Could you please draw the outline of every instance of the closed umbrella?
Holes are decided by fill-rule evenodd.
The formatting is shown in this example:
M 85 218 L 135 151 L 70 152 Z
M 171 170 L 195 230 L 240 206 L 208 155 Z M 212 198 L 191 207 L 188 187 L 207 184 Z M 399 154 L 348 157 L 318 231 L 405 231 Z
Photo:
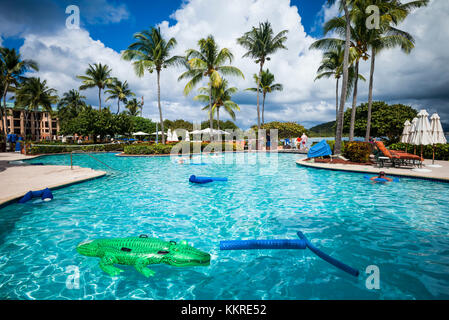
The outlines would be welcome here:
M 172 132 L 170 128 L 169 128 L 167 132 L 167 141 L 172 141 Z
M 186 131 L 186 135 L 185 140 L 186 142 L 190 142 L 190 135 L 188 131 Z
M 411 128 L 412 125 L 410 121 L 408 120 L 407 119 L 405 123 L 404 124 L 404 128 L 401 137 L 400 142 L 406 144 L 406 153 L 407 151 L 408 145 L 407 145 L 409 141 Z
M 404 128 L 401 137 L 401 143 L 407 144 L 409 140 L 410 132 L 411 128 L 411 124 L 409 120 L 406 120 L 405 124 L 404 122 Z
M 411 144 L 418 146 L 421 146 L 421 157 L 423 157 L 423 145 L 432 145 L 433 141 L 432 136 L 430 124 L 428 117 L 429 115 L 426 110 L 421 110 L 418 114 L 418 121 L 417 121 L 414 135 L 412 138 Z
M 171 141 L 179 141 L 178 134 L 177 135 L 176 130 L 173 130 L 172 132 L 172 136 Z
M 438 144 L 446 144 L 447 140 L 444 134 L 444 131 L 442 127 L 439 115 L 436 113 L 434 113 L 431 118 L 431 123 L 430 123 L 432 139 L 433 141 L 433 156 L 432 167 L 441 167 L 440 165 L 436 165 L 434 164 L 435 156 L 435 145 Z
M 416 125 L 418 120 L 419 119 L 415 117 L 412 121 L 411 124 L 409 134 L 408 140 L 408 144 L 412 144 L 412 141 L 414 136 L 416 132 Z

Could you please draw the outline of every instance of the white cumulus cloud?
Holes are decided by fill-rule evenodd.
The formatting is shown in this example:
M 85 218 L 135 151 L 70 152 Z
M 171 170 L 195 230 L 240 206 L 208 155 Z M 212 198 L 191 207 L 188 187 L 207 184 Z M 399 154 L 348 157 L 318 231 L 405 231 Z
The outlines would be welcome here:
M 334 79 L 314 81 L 321 58 L 321 52 L 307 49 L 315 39 L 305 32 L 298 10 L 287 0 L 214 0 L 213 5 L 207 0 L 190 0 L 182 5 L 171 17 L 177 22 L 171 26 L 166 20 L 159 23 L 165 37 L 176 37 L 178 45 L 172 54 L 183 54 L 187 48 L 197 48 L 197 40 L 212 33 L 220 46 L 230 48 L 235 57 L 233 64 L 244 72 L 245 79 L 229 78 L 230 83 L 241 90 L 234 99 L 241 105 L 242 110 L 237 116 L 237 123 L 245 128 L 256 122 L 256 99 L 254 94 L 242 90 L 254 86 L 252 75 L 258 71 L 258 66 L 250 59 L 241 57 L 246 51 L 236 43 L 236 39 L 252 27 L 265 20 L 270 21 L 275 32 L 288 29 L 287 50 L 282 50 L 273 55 L 265 67 L 275 74 L 277 82 L 284 84 L 284 91 L 270 94 L 265 105 L 265 121 L 285 120 L 311 123 L 329 121 L 335 118 Z M 406 55 L 397 50 L 392 50 L 379 55 L 375 78 L 375 99 L 408 101 L 417 107 L 423 105 L 423 99 L 431 99 L 438 94 L 440 109 L 447 101 L 438 89 L 448 84 L 448 51 L 449 36 L 446 31 L 448 26 L 449 1 L 432 1 L 429 7 L 412 14 L 407 23 L 401 26 L 416 37 L 416 48 L 411 55 Z M 40 65 L 39 75 L 61 93 L 80 86 L 76 75 L 83 74 L 89 63 L 101 62 L 109 65 L 113 70 L 113 75 L 129 82 L 132 89 L 137 95 L 145 97 L 144 115 L 158 120 L 156 96 L 157 89 L 155 73 L 139 78 L 135 76 L 131 63 L 121 59 L 121 53 L 107 47 L 99 40 L 93 40 L 87 30 L 71 30 L 61 29 L 50 35 L 27 34 L 21 50 L 24 57 L 35 59 Z M 161 77 L 161 89 L 164 117 L 170 119 L 182 118 L 188 120 L 202 121 L 207 119 L 207 114 L 201 110 L 202 105 L 192 101 L 195 92 L 184 98 L 182 91 L 186 81 L 178 82 L 177 78 L 183 70 L 178 68 L 163 69 Z M 85 91 L 90 103 L 98 105 L 97 90 Z M 359 101 L 366 101 L 368 84 L 361 84 Z M 322 17 L 328 17 L 336 12 L 334 7 L 322 11 Z M 368 63 L 363 63 L 362 71 L 367 78 Z M 116 102 L 110 100 L 109 105 L 115 110 Z

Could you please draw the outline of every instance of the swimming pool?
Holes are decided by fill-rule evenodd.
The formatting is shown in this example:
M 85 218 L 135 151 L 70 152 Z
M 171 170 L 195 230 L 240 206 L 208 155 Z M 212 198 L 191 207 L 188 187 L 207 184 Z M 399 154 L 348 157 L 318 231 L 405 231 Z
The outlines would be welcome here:
M 109 171 L 105 177 L 53 191 L 55 199 L 49 203 L 13 204 L 0 209 L 0 298 L 5 299 L 449 299 L 449 184 L 405 178 L 398 183 L 374 185 L 363 178 L 363 174 L 337 172 L 300 167 L 294 161 L 302 156 L 287 154 L 227 154 L 214 159 L 204 155 L 205 166 L 179 165 L 167 157 L 141 158 L 126 158 L 107 153 L 93 155 L 116 170 L 110 170 L 86 155 L 74 155 L 74 164 Z M 166 265 L 149 266 L 157 274 L 148 280 L 129 266 L 118 266 L 125 271 L 119 278 L 111 278 L 98 267 L 98 259 L 79 255 L 74 248 L 79 242 L 93 238 L 137 236 L 145 234 L 166 240 L 186 240 L 197 248 L 212 255 L 211 266 L 179 268 Z M 219 251 L 219 240 L 243 239 L 296 238 L 296 231 L 302 231 L 318 248 L 361 271 L 359 279 L 348 275 L 325 262 L 307 250 Z M 229 181 L 200 186 L 188 183 L 189 174 L 229 177 Z M 376 264 L 380 271 L 380 290 L 367 290 L 365 267 Z M 68 155 L 54 155 L 31 160 L 50 164 L 70 164 Z M 67 279 L 74 269 L 79 270 L 79 287 L 67 286 Z

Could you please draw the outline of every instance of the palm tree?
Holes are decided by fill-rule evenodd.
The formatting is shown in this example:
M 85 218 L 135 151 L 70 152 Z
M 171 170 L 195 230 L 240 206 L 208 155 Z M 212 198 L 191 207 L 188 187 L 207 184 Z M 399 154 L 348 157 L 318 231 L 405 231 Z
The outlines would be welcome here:
M 142 103 L 135 98 L 128 100 L 126 105 L 127 113 L 132 116 L 139 116 L 139 114 L 142 115 Z
M 350 24 L 351 26 L 349 6 L 354 2 L 359 0 L 339 0 L 340 6 L 340 11 L 344 11 L 344 17 L 346 22 L 345 39 L 344 45 L 343 66 L 342 75 L 343 73 L 343 81 L 341 91 L 340 105 L 337 114 L 336 133 L 334 150 L 334 154 L 341 154 L 341 149 L 342 135 L 344 110 L 346 99 L 348 87 L 349 63 L 350 39 Z M 331 5 L 333 4 L 338 0 L 327 0 L 327 4 Z
M 274 74 L 270 73 L 269 69 L 265 70 L 267 71 L 262 71 L 260 80 L 258 75 L 254 74 L 253 78 L 254 78 L 256 84 L 260 84 L 260 88 L 259 89 L 262 94 L 263 94 L 262 111 L 262 125 L 264 125 L 264 107 L 266 98 L 266 94 L 275 91 L 282 91 L 283 89 L 283 85 L 278 83 L 274 84 L 272 83 L 276 80 Z M 249 88 L 245 90 L 256 92 L 257 92 L 258 88 Z
M 160 97 L 160 75 L 162 68 L 166 68 L 172 66 L 184 64 L 184 58 L 179 56 L 170 56 L 170 52 L 173 50 L 177 43 L 175 38 L 170 38 L 168 41 L 164 39 L 160 31 L 160 28 L 154 28 L 137 33 L 133 36 L 137 41 L 130 45 L 122 54 L 123 59 L 130 61 L 134 60 L 133 64 L 136 74 L 141 78 L 146 70 L 152 73 L 155 69 L 157 73 L 158 99 L 158 105 L 162 135 L 162 143 L 165 144 L 164 125 Z
M 217 117 L 217 129 L 220 130 L 220 112 L 220 108 L 223 108 L 230 117 L 235 121 L 236 118 L 235 111 L 240 111 L 239 107 L 236 103 L 232 101 L 232 95 L 236 93 L 239 90 L 235 87 L 228 87 L 228 81 L 223 78 L 221 84 L 217 87 L 212 87 L 212 99 L 213 105 L 211 109 L 209 105 L 204 106 L 202 110 L 208 110 L 210 114 L 211 110 L 213 115 L 216 111 Z M 209 100 L 209 87 L 202 87 L 197 90 L 202 94 L 195 96 L 194 100 L 203 102 L 207 103 Z
M 403 52 L 409 54 L 414 47 L 414 39 L 409 33 L 395 28 L 399 23 L 403 22 L 413 9 L 422 7 L 427 5 L 430 0 L 416 0 L 403 4 L 398 0 L 376 0 L 374 4 L 378 5 L 380 9 L 380 29 L 373 29 L 368 31 L 368 46 L 371 51 L 371 59 L 368 102 L 368 107 L 367 126 L 366 130 L 365 141 L 369 141 L 371 125 L 371 118 L 373 99 L 373 86 L 376 55 L 383 50 L 396 47 L 400 47 Z M 357 4 L 361 10 L 374 3 L 367 0 L 359 0 Z
M 349 137 L 349 141 L 353 141 L 358 89 L 358 79 L 366 80 L 359 75 L 359 62 L 362 57 L 365 61 L 368 59 L 367 50 L 367 45 L 365 37 L 366 33 L 366 25 L 365 20 L 356 22 L 354 27 L 350 26 L 350 45 L 349 62 L 350 66 L 347 93 L 348 98 L 353 87 L 353 99 Z M 317 79 L 320 79 L 324 77 L 328 78 L 333 74 L 337 80 L 336 107 L 337 119 L 339 110 L 338 89 L 339 80 L 342 75 L 344 52 L 343 48 L 345 41 L 337 38 L 326 38 L 314 42 L 310 48 L 317 49 L 329 50 L 324 54 L 324 58 L 319 69 Z M 334 32 L 345 38 L 346 31 L 346 20 L 342 17 L 335 17 L 325 23 L 323 27 L 324 33 Z M 351 16 L 353 17 L 353 10 L 351 10 Z
M 89 64 L 89 68 L 85 71 L 86 76 L 76 76 L 83 81 L 83 85 L 80 86 L 79 90 L 85 90 L 89 88 L 98 87 L 99 109 L 101 112 L 101 91 L 106 88 L 110 88 L 112 86 L 114 78 L 111 77 L 110 74 L 112 70 L 106 65 L 102 65 L 101 63 L 96 63 L 93 65 Z
M 237 42 L 247 50 L 248 50 L 242 57 L 249 57 L 256 60 L 254 61 L 260 65 L 257 88 L 257 111 L 258 131 L 261 127 L 260 118 L 260 102 L 259 98 L 260 86 L 260 82 L 262 75 L 263 67 L 266 61 L 270 61 L 270 55 L 281 49 L 287 49 L 284 44 L 288 38 L 286 36 L 289 31 L 284 30 L 275 35 L 271 26 L 270 22 L 267 21 L 263 23 L 259 23 L 259 27 L 253 27 L 251 31 L 246 32 L 243 36 L 237 39 Z
M 338 120 L 339 112 L 339 81 L 342 75 L 344 54 L 343 47 L 343 40 L 337 39 L 330 39 L 335 41 L 337 43 L 334 49 L 331 40 L 325 45 L 320 43 L 324 40 L 326 41 L 329 39 L 323 39 L 323 40 L 319 40 L 312 44 L 312 48 L 329 47 L 330 49 L 323 54 L 323 59 L 317 72 L 318 74 L 315 80 L 332 77 L 336 79 L 336 121 Z M 348 73 L 348 84 L 346 97 L 349 97 L 351 91 L 354 90 L 354 94 L 357 95 L 356 86 L 359 79 L 365 81 L 364 77 L 358 73 L 357 66 L 352 65 L 356 57 L 356 51 L 351 48 L 350 53 L 350 62 L 351 62 Z
M 1 92 L 3 100 L 3 114 L 6 115 L 7 114 L 6 103 L 6 97 L 8 92 L 11 92 L 11 86 L 18 86 L 20 81 L 23 81 L 25 78 L 21 75 L 30 69 L 38 71 L 38 66 L 36 62 L 32 60 L 22 60 L 20 53 L 16 52 L 16 50 L 3 47 L 0 50 L 0 68 L 2 84 L 1 86 L 3 90 Z M 7 131 L 7 125 L 6 116 L 2 117 L 4 122 L 3 129 L 4 141 L 6 141 Z
M 213 36 L 209 35 L 207 38 L 203 38 L 198 41 L 199 50 L 191 49 L 187 50 L 186 54 L 187 66 L 187 71 L 182 74 L 178 79 L 179 80 L 190 78 L 184 89 L 184 94 L 188 95 L 195 86 L 204 78 L 208 78 L 209 82 L 209 114 L 210 128 L 213 129 L 212 93 L 213 87 L 217 88 L 221 85 L 222 81 L 220 74 L 225 75 L 240 76 L 244 78 L 243 74 L 238 68 L 228 65 L 223 65 L 227 62 L 232 63 L 233 55 L 229 49 L 225 48 L 220 50 Z
M 111 89 L 104 91 L 109 94 L 109 97 L 105 100 L 107 101 L 111 99 L 117 99 L 117 114 L 121 113 L 120 112 L 120 102 L 127 103 L 127 98 L 131 96 L 135 96 L 135 95 L 129 88 L 127 81 L 122 82 L 119 80 L 115 78 L 112 85 L 111 84 Z
M 27 79 L 20 85 L 16 91 L 15 100 L 16 106 L 20 107 L 25 108 L 29 111 L 35 112 L 35 121 L 36 139 L 39 140 L 40 139 L 39 134 L 40 130 L 39 125 L 39 120 L 37 116 L 37 111 L 41 110 L 48 112 L 52 112 L 52 104 L 56 103 L 58 99 L 56 94 L 56 90 L 47 86 L 46 80 L 41 81 L 40 78 L 34 77 Z
M 79 91 L 73 89 L 64 93 L 62 97 L 59 101 L 57 107 L 58 113 L 58 117 L 60 122 L 67 120 L 73 119 L 79 114 L 81 110 L 86 107 L 85 96 L 81 95 Z

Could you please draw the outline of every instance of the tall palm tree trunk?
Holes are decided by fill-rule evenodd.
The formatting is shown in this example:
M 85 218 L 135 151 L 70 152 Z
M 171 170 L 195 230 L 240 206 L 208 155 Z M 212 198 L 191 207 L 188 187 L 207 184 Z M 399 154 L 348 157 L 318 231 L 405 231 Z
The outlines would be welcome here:
M 258 79 L 257 90 L 257 117 L 258 129 L 256 143 L 256 150 L 260 149 L 259 148 L 259 133 L 261 128 L 260 113 L 260 102 L 259 93 L 260 89 L 261 79 L 263 68 L 263 61 L 260 62 L 260 67 Z
M 220 123 L 219 120 L 220 122 L 219 113 L 219 108 L 221 108 L 217 106 L 217 129 L 220 130 Z
M 157 70 L 157 78 L 158 96 L 158 106 L 160 119 L 162 138 L 162 144 L 165 144 L 165 139 L 163 118 L 161 105 L 160 98 L 160 70 Z
M 262 110 L 262 125 L 264 125 L 264 106 L 266 97 L 266 93 L 264 91 L 263 95 Z
M 118 99 L 118 107 L 116 115 L 117 114 L 118 115 L 120 111 L 120 99 Z
M 374 78 L 375 60 L 375 55 L 376 53 L 374 48 L 372 48 L 371 63 L 370 77 L 369 88 L 368 106 L 367 125 L 365 139 L 368 143 L 370 137 L 371 119 L 372 108 L 373 98 L 373 82 Z
M 344 7 L 346 23 L 346 35 L 343 66 L 343 82 L 341 94 L 341 98 L 340 105 L 338 113 L 337 125 L 337 129 L 335 141 L 334 154 L 341 154 L 342 133 L 344 110 L 346 99 L 348 83 L 348 71 L 349 59 L 350 37 L 350 26 L 351 28 L 350 19 L 348 6 L 345 0 Z
M 209 93 L 209 115 L 210 127 L 212 131 L 213 129 L 213 121 L 212 104 L 212 81 L 210 78 Z M 212 132 L 210 136 L 212 142 L 213 139 L 213 135 Z
M 340 78 L 337 78 L 336 85 L 336 124 L 337 124 L 338 118 L 339 99 L 339 82 Z M 336 126 L 335 132 L 335 136 L 336 138 L 337 130 L 337 125 Z
M 98 95 L 99 99 L 99 110 L 100 112 L 102 108 L 101 103 L 101 89 L 99 86 L 99 91 Z
M 6 102 L 6 98 L 7 92 L 9 85 L 10 84 L 6 83 L 2 97 L 3 97 L 3 114 L 2 118 L 3 124 L 3 134 L 5 143 L 6 143 L 8 131 L 7 112 Z
M 351 114 L 350 128 L 349 137 L 349 141 L 353 141 L 354 139 L 355 122 L 356 114 L 357 98 L 358 90 L 358 86 L 359 66 L 359 60 L 357 60 L 355 67 L 355 80 L 353 92 L 353 100 Z

